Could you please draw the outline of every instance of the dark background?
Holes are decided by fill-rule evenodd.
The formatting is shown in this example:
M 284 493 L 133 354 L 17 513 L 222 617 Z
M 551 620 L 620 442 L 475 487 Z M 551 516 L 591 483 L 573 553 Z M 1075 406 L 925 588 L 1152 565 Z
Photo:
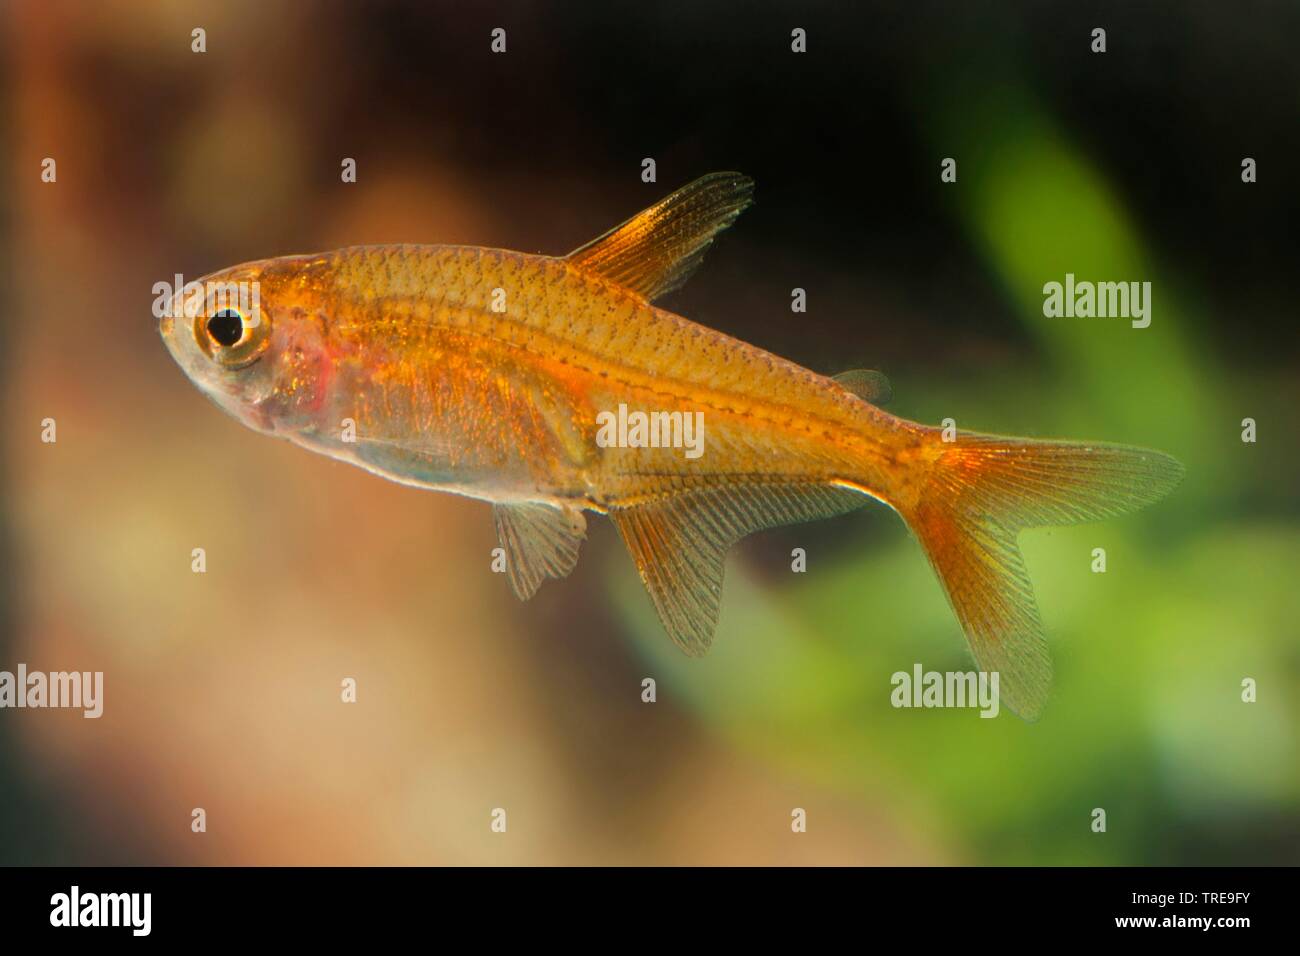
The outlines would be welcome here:
M 1295 291 L 1300 9 L 1294 3 L 922 4 L 32 3 L 5 7 L 4 82 L 6 513 L 0 665 L 106 670 L 106 717 L 0 712 L 0 862 L 855 862 L 1294 863 L 1297 847 L 1297 508 Z M 1031 563 L 1048 626 L 1065 641 L 1056 719 L 1031 728 L 1004 714 L 992 739 L 966 714 L 906 714 L 887 708 L 888 674 L 913 662 L 968 667 L 957 629 L 906 532 L 879 512 L 762 536 L 746 550 L 714 659 L 690 671 L 661 637 L 611 534 L 596 532 L 575 575 L 519 608 L 478 571 L 491 542 L 486 513 L 473 503 L 420 496 L 254 436 L 214 413 L 170 364 L 149 317 L 152 283 L 252 259 L 369 242 L 463 242 L 562 254 L 698 175 L 737 168 L 758 180 L 757 201 L 667 307 L 825 373 L 882 368 L 895 380 L 896 413 L 932 423 L 951 413 L 987 431 L 1105 437 L 1172 450 L 1190 469 L 1180 499 L 1105 531 L 1118 565 L 1101 592 L 1052 563 L 1097 541 L 1056 534 Z M 1155 282 L 1153 328 L 1042 317 L 1040 286 L 1070 269 L 1085 278 Z M 504 792 L 532 817 L 507 851 L 477 834 Z M 360 722 L 340 713 L 331 688 L 356 673 L 375 705 Z M 827 556 L 827 576 L 789 585 L 787 555 L 797 545 Z M 788 807 L 812 803 L 820 825 L 792 849 Z M 636 694 L 652 671 L 667 690 L 651 721 Z M 1102 845 L 1086 828 L 1095 805 L 1122 821 Z M 227 821 L 202 839 L 187 829 L 193 805 Z M 216 555 L 201 590 L 187 564 L 197 543 Z M 1267 688 L 1254 710 L 1235 701 L 1242 675 Z M 58 446 L 35 441 L 44 415 L 59 419 Z M 1245 415 L 1261 422 L 1258 446 L 1238 440 Z M 58 184 L 39 183 L 42 157 L 58 158 Z M 808 289 L 809 313 L 790 314 L 791 288 Z M 958 183 L 940 183 L 940 160 L 958 159 Z M 358 183 L 339 182 L 343 156 L 358 160 Z M 207 28 L 207 54 L 189 51 L 192 27 Z M 1258 183 L 1241 183 L 1242 157 L 1258 160 Z M 790 52 L 793 27 L 807 29 L 808 53 Z M 495 26 L 507 29 L 507 54 L 489 52 Z M 1107 53 L 1089 52 L 1095 26 L 1107 29 Z M 657 160 L 657 183 L 641 182 L 642 158 Z M 447 682 L 439 695 L 418 682 L 435 672 Z

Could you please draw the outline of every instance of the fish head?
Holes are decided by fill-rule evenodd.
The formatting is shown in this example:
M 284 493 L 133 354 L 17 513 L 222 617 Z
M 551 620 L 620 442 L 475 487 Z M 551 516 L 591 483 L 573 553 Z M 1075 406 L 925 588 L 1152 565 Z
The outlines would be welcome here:
M 177 290 L 159 320 L 159 332 L 168 350 L 192 383 L 218 406 L 250 428 L 266 433 L 283 429 L 293 411 L 319 406 L 323 379 L 321 368 L 324 358 L 321 311 L 306 291 L 293 261 L 274 259 L 242 264 L 210 274 Z

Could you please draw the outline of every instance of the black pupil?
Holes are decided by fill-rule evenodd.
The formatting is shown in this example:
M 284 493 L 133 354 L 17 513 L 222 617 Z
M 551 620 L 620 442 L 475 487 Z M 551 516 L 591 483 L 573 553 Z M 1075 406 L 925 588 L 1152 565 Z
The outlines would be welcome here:
M 233 345 L 241 339 L 243 332 L 243 324 L 240 315 L 236 312 L 228 310 L 223 310 L 212 316 L 207 323 L 207 329 L 212 338 L 223 347 L 228 347 Z

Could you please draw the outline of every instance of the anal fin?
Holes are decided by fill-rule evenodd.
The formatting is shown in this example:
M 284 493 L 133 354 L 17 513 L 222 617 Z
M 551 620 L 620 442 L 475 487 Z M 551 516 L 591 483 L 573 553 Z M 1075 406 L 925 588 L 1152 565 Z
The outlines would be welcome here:
M 868 499 L 857 491 L 820 484 L 741 484 L 681 492 L 628 507 L 611 509 L 610 514 L 628 548 L 660 618 L 671 638 L 688 654 L 699 657 L 710 648 L 718 620 L 726 554 L 731 545 L 748 534 L 771 527 L 823 518 L 851 511 L 865 504 Z
M 506 555 L 508 576 L 513 589 L 520 600 L 526 600 L 534 594 L 545 578 L 561 578 L 569 574 L 576 564 L 581 543 L 586 533 L 586 520 L 580 509 L 569 507 L 559 507 L 537 502 L 522 502 L 507 504 L 495 504 L 493 510 L 498 540 Z

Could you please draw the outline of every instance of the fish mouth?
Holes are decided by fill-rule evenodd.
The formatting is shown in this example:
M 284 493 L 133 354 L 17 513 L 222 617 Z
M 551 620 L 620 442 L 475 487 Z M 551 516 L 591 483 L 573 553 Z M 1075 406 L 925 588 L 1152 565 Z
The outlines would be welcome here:
M 172 333 L 174 322 L 174 318 L 170 315 L 165 315 L 160 318 L 158 329 L 160 335 L 164 338 L 168 338 Z

